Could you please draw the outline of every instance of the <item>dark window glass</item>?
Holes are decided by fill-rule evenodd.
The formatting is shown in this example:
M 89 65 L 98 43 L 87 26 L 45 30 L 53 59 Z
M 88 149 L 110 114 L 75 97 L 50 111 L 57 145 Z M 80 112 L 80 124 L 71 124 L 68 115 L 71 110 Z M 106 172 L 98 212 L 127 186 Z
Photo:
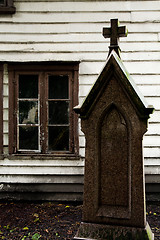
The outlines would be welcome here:
M 19 101 L 19 123 L 22 124 L 37 124 L 38 122 L 38 101 Z
M 38 127 L 30 127 L 26 126 L 24 127 L 20 126 L 19 129 L 19 149 L 24 150 L 38 150 Z
M 78 142 L 77 117 L 73 111 L 73 106 L 77 106 L 78 98 L 77 94 L 78 88 L 78 84 L 77 80 L 78 72 L 78 64 L 71 66 L 67 64 L 66 66 L 58 66 L 54 64 L 53 65 L 45 63 L 32 65 L 22 64 L 18 65 L 17 63 L 10 66 L 8 66 L 9 73 L 9 93 L 12 98 L 9 102 L 10 106 L 10 131 L 9 152 L 14 154 L 18 153 L 27 154 L 50 154 L 61 154 L 78 153 Z M 16 81 L 13 81 L 14 77 Z
M 69 122 L 69 102 L 65 101 L 52 101 L 50 102 L 49 103 L 49 124 L 68 124 Z
M 38 98 L 38 75 L 19 75 L 19 98 L 29 98 L 33 99 L 34 98 Z
M 19 136 L 19 150 L 38 150 L 39 146 L 39 128 L 38 122 L 39 124 L 38 115 L 39 117 L 38 110 L 38 75 L 31 75 L 27 74 L 29 75 L 19 75 L 19 99 L 18 104 L 19 120 L 18 124 L 19 124 L 18 128 Z M 37 99 L 35 101 L 31 100 L 33 99 Z M 35 126 L 35 124 L 38 125 L 38 126 Z
M 69 109 L 69 80 L 67 75 L 62 76 L 62 75 L 56 76 L 58 75 L 51 75 L 48 80 L 49 84 L 48 86 L 49 90 L 48 95 L 49 95 L 48 104 L 48 118 L 49 116 L 48 123 L 48 145 L 49 151 L 69 151 Z
M 68 92 L 69 94 L 68 87 L 69 89 L 68 84 L 68 76 L 64 76 L 53 75 L 49 76 L 49 99 L 68 99 L 69 95 Z
M 4 5 L 5 4 L 5 0 L 0 0 L 0 5 Z
M 49 127 L 49 151 L 69 151 L 69 127 L 61 126 L 57 127 Z
M 16 9 L 13 4 L 14 2 L 14 0 L 0 0 L 0 13 L 3 14 L 12 14 L 16 12 Z

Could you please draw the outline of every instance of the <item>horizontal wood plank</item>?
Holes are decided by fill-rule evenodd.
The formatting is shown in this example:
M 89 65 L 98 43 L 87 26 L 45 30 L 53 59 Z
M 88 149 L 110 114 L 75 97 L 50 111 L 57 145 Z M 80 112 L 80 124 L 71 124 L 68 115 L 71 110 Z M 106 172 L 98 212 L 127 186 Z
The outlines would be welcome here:
M 21 1 L 15 0 L 15 5 L 18 11 L 30 11 L 31 9 L 31 2 L 32 4 L 32 10 L 43 12 L 41 11 L 57 11 L 55 12 L 62 11 L 87 11 L 88 8 L 91 11 L 104 11 L 102 10 L 106 9 L 109 11 L 130 11 L 130 10 L 135 11 L 156 10 L 154 9 L 160 10 L 160 6 L 159 1 L 138 1 L 138 3 L 135 1 L 103 1 L 99 2 L 95 1 L 74 1 L 73 5 L 73 1 L 66 1 L 68 2 L 60 1 L 47 1 L 47 2 L 43 0 L 42 1 L 38 0 Z
M 25 167 L 19 166 L 9 166 L 11 165 L 1 167 L 0 170 L 0 174 L 10 174 L 14 175 L 17 173 L 19 173 L 23 175 L 27 175 L 29 174 L 36 175 L 40 173 L 43 175 L 47 175 L 45 174 L 52 175 L 72 175 L 70 174 L 77 175 L 82 175 L 84 174 L 84 170 L 83 167 L 61 167 L 63 166 L 57 167 L 51 167 L 53 166 L 46 167 L 41 164 L 41 166 L 23 166 Z
M 56 184 L 66 184 L 64 183 L 73 184 L 83 184 L 84 180 L 84 179 L 83 175 L 63 175 L 59 176 L 51 175 L 40 175 L 42 174 L 34 175 L 30 174 L 26 175 L 25 176 L 17 173 L 17 174 L 14 175 L 4 174 L 1 175 L 1 183 L 35 183 L 35 184 L 39 183 Z
M 100 32 L 94 33 L 83 32 L 79 33 L 69 33 L 71 34 L 65 33 L 56 33 L 58 32 L 50 33 L 44 33 L 42 32 L 29 34 L 24 32 L 20 33 L 11 32 L 9 33 L 0 32 L 0 43 L 18 43 L 16 42 L 23 43 L 51 43 L 56 43 L 63 42 L 61 43 L 72 42 L 79 42 L 77 43 L 84 42 L 104 42 L 108 44 L 109 44 L 109 38 L 105 39 Z M 121 37 L 120 42 L 157 42 L 157 37 L 158 39 L 159 35 L 160 34 L 152 32 L 154 33 L 130 33 L 126 38 L 122 38 Z

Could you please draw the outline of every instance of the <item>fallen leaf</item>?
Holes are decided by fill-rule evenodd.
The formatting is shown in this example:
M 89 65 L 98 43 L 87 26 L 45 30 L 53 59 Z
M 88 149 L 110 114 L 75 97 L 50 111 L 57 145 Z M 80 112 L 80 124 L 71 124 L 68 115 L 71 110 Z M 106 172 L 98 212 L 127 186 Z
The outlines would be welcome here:
M 37 240 L 42 236 L 40 234 L 36 233 L 32 236 L 32 240 Z
M 24 236 L 21 240 L 26 240 L 24 239 L 28 236 Z
M 28 230 L 29 228 L 28 227 L 24 227 L 23 230 Z
M 67 234 L 72 234 L 72 230 L 68 230 Z
M 34 221 L 35 223 L 39 221 L 39 218 L 36 218 Z

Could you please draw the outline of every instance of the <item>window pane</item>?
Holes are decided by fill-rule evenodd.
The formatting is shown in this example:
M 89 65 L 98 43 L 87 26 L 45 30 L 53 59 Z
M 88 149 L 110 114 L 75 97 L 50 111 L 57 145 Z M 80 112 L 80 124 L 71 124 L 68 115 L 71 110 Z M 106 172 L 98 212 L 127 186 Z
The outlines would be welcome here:
M 38 75 L 19 75 L 19 98 L 38 98 Z
M 5 3 L 5 0 L 0 0 L 0 5 L 1 5 Z
M 68 99 L 69 94 L 68 93 L 68 76 L 61 76 L 51 75 L 53 76 L 49 76 L 49 99 Z
M 38 122 L 38 101 L 19 101 L 19 123 L 22 124 L 37 124 Z
M 68 124 L 69 120 L 69 102 L 65 101 L 52 101 L 50 102 L 49 103 L 49 124 Z
M 61 151 L 68 151 L 69 149 L 69 127 L 49 127 L 49 150 L 52 151 L 56 151 L 54 150 Z
M 19 149 L 24 150 L 38 150 L 38 127 L 19 127 Z

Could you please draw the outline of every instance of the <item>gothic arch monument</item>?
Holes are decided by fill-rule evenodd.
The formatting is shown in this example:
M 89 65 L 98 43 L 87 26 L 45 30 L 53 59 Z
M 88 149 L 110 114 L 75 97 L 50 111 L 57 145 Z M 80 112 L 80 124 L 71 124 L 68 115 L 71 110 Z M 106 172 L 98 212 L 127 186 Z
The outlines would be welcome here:
M 143 150 L 142 141 L 144 133 L 147 131 L 147 121 L 150 115 L 153 111 L 153 107 L 147 104 L 134 82 L 125 68 L 119 56 L 113 49 L 110 54 L 102 71 L 87 97 L 81 107 L 77 107 L 74 109 L 79 115 L 81 119 L 82 127 L 86 140 L 85 169 L 84 195 L 83 212 L 83 219 L 75 239 L 126 239 L 131 240 L 154 239 L 148 224 L 146 223 L 145 200 L 144 175 Z

